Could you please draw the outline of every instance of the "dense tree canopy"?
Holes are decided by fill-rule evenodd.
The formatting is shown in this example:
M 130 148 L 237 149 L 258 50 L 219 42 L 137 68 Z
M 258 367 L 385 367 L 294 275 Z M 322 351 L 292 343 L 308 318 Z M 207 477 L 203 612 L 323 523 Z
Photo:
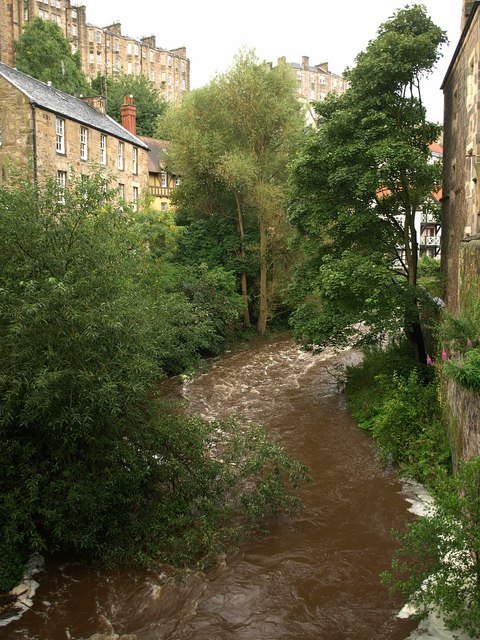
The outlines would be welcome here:
M 90 95 L 91 89 L 86 78 L 81 69 L 79 53 L 73 54 L 68 41 L 57 24 L 50 20 L 44 20 L 36 18 L 27 24 L 21 36 L 15 43 L 15 65 L 19 70 L 44 82 L 51 81 L 53 86 L 67 93 Z
M 92 85 L 93 89 L 106 98 L 106 109 L 108 114 L 121 124 L 120 106 L 124 103 L 124 97 L 132 94 L 137 110 L 136 126 L 138 135 L 154 137 L 159 116 L 165 113 L 167 105 L 160 95 L 153 82 L 143 75 L 122 75 L 115 78 L 100 76 L 93 80 Z
M 57 549 L 109 562 L 146 563 L 169 561 L 183 566 L 222 548 L 248 523 L 230 520 L 243 510 L 247 517 L 294 505 L 295 501 L 285 489 L 305 474 L 302 466 L 294 462 L 257 428 L 248 433 L 233 421 L 220 425 L 182 416 L 170 406 L 165 407 L 156 393 L 158 379 L 166 374 L 185 372 L 199 354 L 218 352 L 238 317 L 240 303 L 233 277 L 220 268 L 175 267 L 154 256 L 145 240 L 145 230 L 100 176 L 76 178 L 70 174 L 68 189 L 61 192 L 53 180 L 41 189 L 25 181 L 0 186 L 0 473 L 0 591 L 11 588 L 22 574 L 22 564 L 30 552 Z M 225 435 L 221 462 L 209 455 L 214 443 L 219 447 L 219 432 Z
M 294 166 L 290 220 L 298 232 L 298 243 L 304 254 L 292 296 L 298 305 L 291 322 L 299 339 L 305 344 L 344 343 L 359 331 L 359 323 L 367 324 L 371 337 L 401 326 L 415 345 L 419 360 L 426 360 L 419 320 L 423 293 L 417 286 L 418 247 L 415 226 L 415 216 L 430 193 L 438 188 L 441 168 L 431 162 L 429 144 L 437 139 L 441 127 L 427 121 L 420 89 L 421 79 L 430 73 L 439 55 L 439 47 L 445 40 L 445 33 L 433 23 L 422 6 L 416 5 L 399 11 L 379 29 L 378 35 L 357 58 L 355 67 L 346 74 L 351 86 L 343 96 L 330 98 L 318 105 L 318 128 L 311 133 Z
M 282 271 L 286 253 L 286 220 L 284 206 L 287 166 L 304 127 L 304 118 L 296 97 L 295 82 L 289 69 L 283 65 L 273 69 L 258 61 L 252 51 L 239 54 L 230 70 L 214 79 L 208 86 L 190 93 L 179 110 L 172 112 L 167 121 L 161 121 L 162 129 L 168 130 L 171 143 L 168 160 L 183 179 L 174 199 L 180 211 L 218 221 L 218 225 L 228 225 L 236 233 L 237 241 L 228 243 L 237 253 L 237 265 L 244 305 L 244 325 L 250 325 L 250 309 L 256 310 L 258 331 L 263 333 L 278 301 L 277 280 Z M 250 278 L 248 263 L 255 263 L 255 276 Z M 251 298 L 252 291 L 257 302 Z

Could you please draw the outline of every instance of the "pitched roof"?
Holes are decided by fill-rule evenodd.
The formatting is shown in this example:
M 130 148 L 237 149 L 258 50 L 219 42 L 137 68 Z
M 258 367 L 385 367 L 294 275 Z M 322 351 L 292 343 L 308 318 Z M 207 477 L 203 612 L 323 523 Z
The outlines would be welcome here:
M 42 108 L 104 132 L 135 145 L 148 149 L 148 145 L 132 134 L 109 116 L 101 113 L 79 98 L 70 95 L 4 64 L 0 62 L 0 77 L 4 78 L 30 99 L 31 103 Z
M 160 163 L 165 161 L 165 158 L 168 145 L 168 141 L 144 136 L 139 136 L 142 141 L 149 147 L 148 162 L 148 169 L 150 173 L 159 173 L 161 170 Z

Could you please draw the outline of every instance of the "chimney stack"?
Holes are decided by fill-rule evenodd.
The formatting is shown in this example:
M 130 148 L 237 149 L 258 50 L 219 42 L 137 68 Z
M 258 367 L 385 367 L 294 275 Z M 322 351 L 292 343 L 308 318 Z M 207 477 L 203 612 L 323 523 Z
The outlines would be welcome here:
M 136 107 L 134 104 L 133 96 L 131 95 L 129 96 L 125 96 L 123 105 L 120 107 L 122 126 L 135 136 L 136 134 Z

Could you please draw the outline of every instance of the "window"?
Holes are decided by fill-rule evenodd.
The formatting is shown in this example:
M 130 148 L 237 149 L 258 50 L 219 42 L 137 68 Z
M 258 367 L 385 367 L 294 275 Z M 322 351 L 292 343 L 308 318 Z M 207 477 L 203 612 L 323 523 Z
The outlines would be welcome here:
M 125 186 L 123 183 L 119 183 L 118 187 L 119 197 L 121 200 L 125 200 Z
M 57 117 L 56 120 L 56 149 L 57 153 L 65 154 L 65 120 Z
M 124 168 L 124 143 L 119 141 L 118 146 L 118 161 L 117 166 L 119 170 L 123 170 Z
M 61 204 L 65 204 L 65 192 L 67 181 L 67 172 L 58 170 L 57 173 L 57 184 L 59 189 L 58 198 L 58 202 Z
M 96 38 L 97 44 L 101 44 L 102 42 L 102 33 L 101 31 L 97 31 L 96 34 Z
M 118 53 L 120 51 L 119 40 L 115 40 L 114 43 L 114 51 Z
M 77 27 L 76 25 L 72 25 L 71 30 L 72 36 L 76 37 L 77 35 Z
M 134 47 L 134 55 L 137 56 L 139 55 L 139 49 L 138 44 L 135 44 Z
M 94 54 L 92 53 L 90 53 L 90 64 L 94 64 Z
M 167 202 L 161 202 L 161 211 L 166 211 L 168 209 L 168 205 Z
M 77 18 L 77 11 L 76 9 L 72 9 L 72 18 L 75 19 Z
M 100 161 L 102 165 L 106 165 L 107 163 L 107 137 L 105 134 L 101 134 L 100 137 Z
M 167 174 L 166 172 L 162 172 L 161 175 L 161 187 L 163 188 L 167 188 Z
M 80 130 L 80 157 L 83 161 L 88 159 L 88 129 L 85 127 L 81 127 Z
M 138 174 L 138 148 L 134 147 L 133 146 L 132 166 L 133 174 L 136 175 Z
M 132 46 L 130 42 L 128 42 L 127 45 L 127 54 L 130 55 L 131 55 L 132 51 Z
M 97 54 L 97 64 L 101 66 L 102 64 L 102 58 L 101 54 Z
M 94 41 L 94 37 L 93 30 L 89 30 L 88 35 L 88 41 L 93 43 Z
M 178 177 L 175 177 L 175 185 L 177 188 L 180 184 L 180 177 L 176 176 Z
M 172 65 L 172 60 L 171 56 L 168 56 L 168 66 L 171 67 Z
M 138 187 L 133 186 L 132 197 L 132 207 L 134 211 L 137 211 L 138 209 Z
M 150 51 L 150 62 L 154 62 L 154 52 L 152 51 Z
M 128 74 L 132 74 L 132 63 L 128 62 L 130 63 L 127 63 L 127 72 Z

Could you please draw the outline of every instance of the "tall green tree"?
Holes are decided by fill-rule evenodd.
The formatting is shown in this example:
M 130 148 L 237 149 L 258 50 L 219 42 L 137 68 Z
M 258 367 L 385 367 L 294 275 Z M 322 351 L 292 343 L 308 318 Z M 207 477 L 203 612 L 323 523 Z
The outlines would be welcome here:
M 37 18 L 27 23 L 21 36 L 15 43 L 15 65 L 19 70 L 44 82 L 50 81 L 54 87 L 68 93 L 90 95 L 92 91 L 86 78 L 82 71 L 79 53 L 72 53 L 69 42 L 65 37 L 60 27 L 52 21 Z
M 378 35 L 356 59 L 356 66 L 346 74 L 351 88 L 341 97 L 332 97 L 317 106 L 318 128 L 311 133 L 293 168 L 290 220 L 298 232 L 298 241 L 303 250 L 304 260 L 299 266 L 294 298 L 298 307 L 292 317 L 292 324 L 299 339 L 306 344 L 346 343 L 355 335 L 365 336 L 365 332 L 358 333 L 359 323 L 367 324 L 370 338 L 401 326 L 415 347 L 417 360 L 424 361 L 426 356 L 420 321 L 425 296 L 417 284 L 418 241 L 415 226 L 415 218 L 428 195 L 439 187 L 440 167 L 431 162 L 429 144 L 438 138 L 440 126 L 427 120 L 421 94 L 421 82 L 432 70 L 439 57 L 439 49 L 446 39 L 444 32 L 432 22 L 420 4 L 400 10 L 379 28 Z
M 287 65 L 280 65 L 273 69 L 258 60 L 253 52 L 242 52 L 237 56 L 231 69 L 215 78 L 209 85 L 189 94 L 180 109 L 174 112 L 168 120 L 161 122 L 162 128 L 167 129 L 171 140 L 169 155 L 171 164 L 183 178 L 175 200 L 177 206 L 220 219 L 228 218 L 235 222 L 238 241 L 239 278 L 244 307 L 244 325 L 249 326 L 251 299 L 247 265 L 251 252 L 255 254 L 256 274 L 253 290 L 257 290 L 257 330 L 263 334 L 273 311 L 276 292 L 275 280 L 285 257 L 287 228 L 284 204 L 286 193 L 287 166 L 303 131 L 305 120 L 296 97 L 295 82 Z
M 132 94 L 137 110 L 137 118 L 136 122 L 137 134 L 144 136 L 155 137 L 158 117 L 165 113 L 167 106 L 154 84 L 145 75 L 122 75 L 115 78 L 104 76 L 98 76 L 92 82 L 93 89 L 106 98 L 106 113 L 121 124 L 121 116 L 120 107 L 124 101 L 124 97 Z

